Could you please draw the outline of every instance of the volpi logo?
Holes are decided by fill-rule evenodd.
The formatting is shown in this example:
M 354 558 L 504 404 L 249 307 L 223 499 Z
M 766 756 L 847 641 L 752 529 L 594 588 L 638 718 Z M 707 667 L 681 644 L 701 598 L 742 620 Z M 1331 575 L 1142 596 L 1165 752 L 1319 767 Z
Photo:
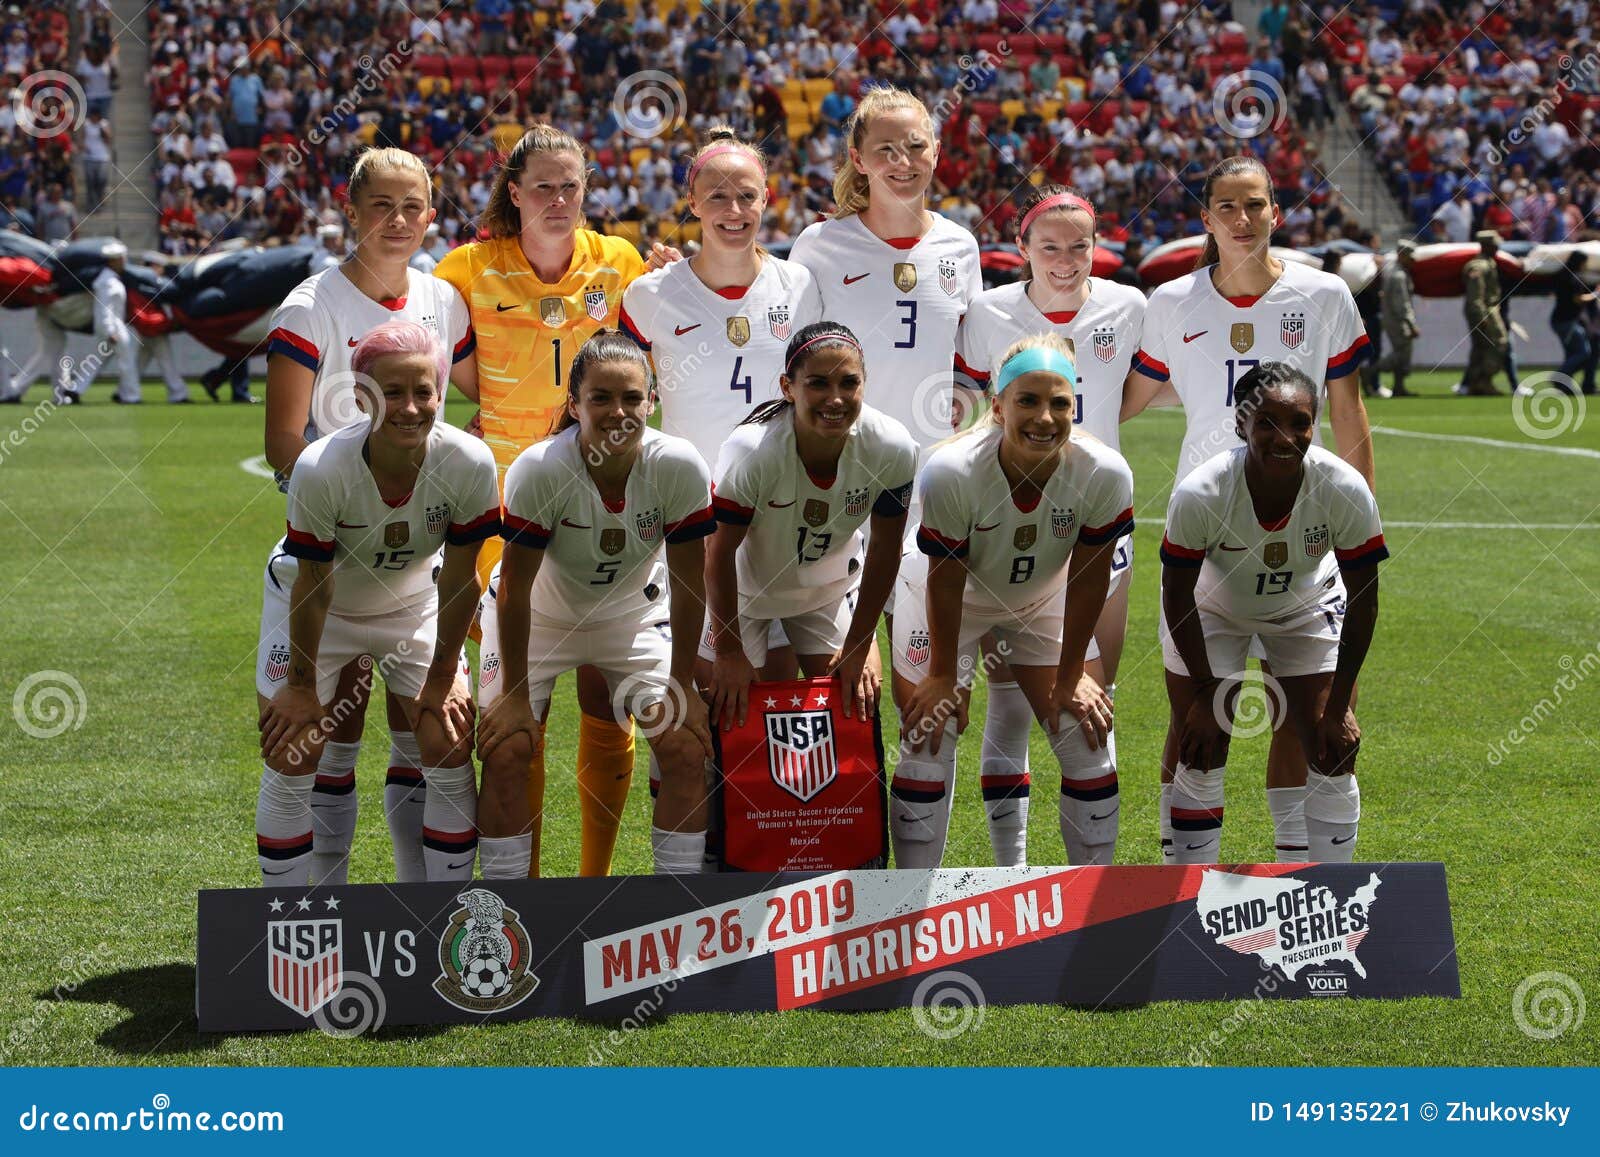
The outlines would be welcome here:
M 310 1016 L 334 998 L 343 985 L 342 920 L 335 918 L 272 920 L 267 924 L 267 977 L 269 993 L 281 1003 L 303 1016 Z
M 494 892 L 476 887 L 456 896 L 461 907 L 454 911 L 440 939 L 439 958 L 441 973 L 432 986 L 437 994 L 453 1006 L 470 1012 L 489 1013 L 508 1009 L 522 1002 L 538 987 L 539 979 L 530 972 L 531 942 L 517 912 L 507 907 Z
M 831 717 L 827 710 L 770 713 L 765 718 L 770 772 L 775 783 L 803 803 L 808 802 L 837 778 L 837 763 Z
M 1305 973 L 1304 980 L 1307 990 L 1313 997 L 1348 996 L 1350 991 L 1349 977 L 1341 972 L 1330 970 Z

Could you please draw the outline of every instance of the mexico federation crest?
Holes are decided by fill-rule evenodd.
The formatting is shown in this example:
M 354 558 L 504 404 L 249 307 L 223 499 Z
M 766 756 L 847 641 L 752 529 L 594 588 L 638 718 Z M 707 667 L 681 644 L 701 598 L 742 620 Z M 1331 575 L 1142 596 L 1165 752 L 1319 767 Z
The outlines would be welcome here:
M 1052 507 L 1051 516 L 1051 526 L 1053 538 L 1066 539 L 1072 538 L 1075 531 L 1075 512 L 1071 508 L 1064 510 Z
M 442 503 L 441 505 L 426 508 L 426 522 L 427 532 L 430 536 L 443 533 L 448 523 L 449 515 L 448 505 Z
M 908 640 L 906 654 L 907 659 L 913 666 L 921 666 L 927 662 L 931 654 L 931 641 L 929 633 L 925 631 L 911 633 Z
M 1302 343 L 1307 332 L 1305 313 L 1301 311 L 1285 312 L 1281 318 L 1280 337 L 1282 345 L 1287 349 L 1292 350 L 1298 348 Z
M 1014 547 L 1018 550 L 1026 550 L 1033 546 L 1037 538 L 1037 524 L 1027 524 L 1016 528 L 1014 532 Z
M 1287 542 L 1279 540 L 1268 541 L 1264 546 L 1262 554 L 1263 562 L 1268 568 L 1275 569 L 1284 566 L 1288 559 L 1288 549 Z
M 865 488 L 847 491 L 845 498 L 845 514 L 850 517 L 858 517 L 866 513 L 869 504 L 870 496 L 869 490 Z
M 480 688 L 491 686 L 497 678 L 500 665 L 500 661 L 498 655 L 490 655 L 483 658 L 480 670 Z
M 290 650 L 286 645 L 275 644 L 269 649 L 265 671 L 268 681 L 275 682 L 280 681 L 286 677 L 290 661 Z
M 767 318 L 769 330 L 774 338 L 781 341 L 786 341 L 790 334 L 792 326 L 790 307 L 786 304 L 772 306 L 768 311 Z
M 802 514 L 805 522 L 812 527 L 820 527 L 827 522 L 829 514 L 829 505 L 826 501 L 818 499 L 808 499 L 803 507 Z
M 593 320 L 603 322 L 609 313 L 609 307 L 604 287 L 596 287 L 585 291 L 584 299 L 587 313 Z
M 602 553 L 608 555 L 618 555 L 624 550 L 626 542 L 624 529 L 619 528 L 606 528 L 601 530 L 599 537 L 599 547 Z
M 1230 344 L 1235 351 L 1241 354 L 1247 353 L 1254 345 L 1254 328 L 1252 323 L 1242 322 L 1232 324 L 1230 331 Z
M 539 311 L 542 323 L 548 327 L 556 328 L 562 326 L 566 319 L 566 304 L 564 299 L 560 297 L 545 297 L 540 300 Z
M 1116 336 L 1114 328 L 1108 326 L 1094 330 L 1092 334 L 1092 347 L 1095 358 L 1103 363 L 1112 362 L 1116 356 Z
M 729 342 L 737 347 L 743 347 L 749 340 L 751 331 L 748 318 L 741 315 L 728 318 L 726 325 L 726 335 Z
M 472 888 L 455 897 L 458 904 L 440 938 L 439 958 L 440 974 L 433 983 L 434 991 L 451 1005 L 470 1012 L 489 1013 L 506 1010 L 522 1002 L 538 987 L 539 979 L 531 973 L 531 941 L 517 911 L 508 908 L 496 894 L 484 888 Z
M 268 921 L 267 930 L 267 962 L 269 991 L 273 997 L 302 1016 L 310 1016 L 333 999 L 343 985 L 342 922 L 339 918 Z
M 940 288 L 949 296 L 955 296 L 958 290 L 957 273 L 957 261 L 953 258 L 941 258 L 938 262 L 938 272 Z
M 385 524 L 384 531 L 384 544 L 391 549 L 405 546 L 409 539 L 409 523 L 404 520 Z
M 808 802 L 837 778 L 837 763 L 831 717 L 827 710 L 771 713 L 766 716 L 767 747 L 770 773 L 775 783 L 803 803 Z
M 899 290 L 907 293 L 916 287 L 918 278 L 916 266 L 909 262 L 899 262 L 894 265 L 893 274 L 893 282 Z
M 654 508 L 647 512 L 642 512 L 636 515 L 636 526 L 640 539 L 646 542 L 653 542 L 659 537 L 662 520 L 660 508 Z
M 1329 530 L 1326 524 L 1321 524 L 1317 526 L 1305 528 L 1303 534 L 1303 542 L 1305 553 L 1309 558 L 1318 558 L 1325 554 L 1328 548 L 1330 540 Z

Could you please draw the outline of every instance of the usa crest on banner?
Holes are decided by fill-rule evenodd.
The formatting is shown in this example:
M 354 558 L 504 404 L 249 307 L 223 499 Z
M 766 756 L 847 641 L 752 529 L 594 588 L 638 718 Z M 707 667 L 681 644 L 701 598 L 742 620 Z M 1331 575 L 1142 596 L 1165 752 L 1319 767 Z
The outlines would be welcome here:
M 268 922 L 267 951 L 268 990 L 275 999 L 304 1016 L 311 1016 L 335 997 L 343 986 L 342 920 L 338 918 L 276 920 Z

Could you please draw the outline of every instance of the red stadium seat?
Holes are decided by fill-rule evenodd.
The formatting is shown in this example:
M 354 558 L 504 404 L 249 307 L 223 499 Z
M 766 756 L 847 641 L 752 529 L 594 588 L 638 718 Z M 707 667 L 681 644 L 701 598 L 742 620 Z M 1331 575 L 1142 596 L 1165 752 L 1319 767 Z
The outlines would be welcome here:
M 493 83 L 511 72 L 512 62 L 509 56 L 483 56 L 479 62 L 484 80 L 489 83 Z
M 1413 79 L 1433 68 L 1437 59 L 1434 54 L 1407 54 L 1402 58 L 1401 66 L 1408 78 Z
M 480 76 L 479 59 L 474 56 L 456 56 L 448 59 L 448 73 L 454 80 L 468 79 L 479 80 Z
M 251 184 L 256 173 L 259 159 L 259 150 L 252 148 L 236 148 L 228 151 L 224 156 L 234 171 L 237 180 L 242 184 Z
M 1103 165 L 1118 155 L 1119 151 L 1116 147 L 1110 146 L 1097 146 L 1092 151 L 1093 160 L 1098 164 Z
M 511 58 L 511 70 L 514 81 L 519 84 L 525 79 L 530 79 L 536 74 L 540 64 L 540 57 L 532 55 L 518 55 Z
M 1243 31 L 1229 30 L 1224 30 L 1216 37 L 1216 48 L 1226 51 L 1239 51 L 1247 49 L 1247 39 Z
M 1066 36 L 1059 33 L 1039 34 L 1036 39 L 1040 50 L 1045 52 L 1056 53 L 1064 51 L 1066 47 Z
M 441 77 L 446 75 L 446 63 L 443 57 L 425 55 L 412 57 L 411 65 L 418 73 L 428 76 Z
M 1001 33 L 979 33 L 975 38 L 976 43 L 979 48 L 993 53 L 998 52 L 1001 41 L 1007 38 Z
M 916 40 L 917 47 L 922 51 L 926 53 L 930 53 L 937 50 L 939 42 L 939 37 L 937 33 L 923 33 Z

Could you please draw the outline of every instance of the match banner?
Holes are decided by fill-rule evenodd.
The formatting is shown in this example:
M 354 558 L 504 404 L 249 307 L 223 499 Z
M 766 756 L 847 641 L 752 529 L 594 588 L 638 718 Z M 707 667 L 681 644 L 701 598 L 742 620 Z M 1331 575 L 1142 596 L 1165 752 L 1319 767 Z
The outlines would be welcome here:
M 1138 1005 L 1149 1001 L 1461 995 L 1443 865 L 1397 864 L 961 869 L 566 879 L 201 891 L 198 909 L 197 1012 L 201 1032 L 322 1029 L 327 1031 L 549 1017 L 623 1020 L 644 1003 L 652 1013 L 818 1009 L 881 1010 L 927 1003 L 926 982 L 951 973 L 974 998 L 988 1004 Z

